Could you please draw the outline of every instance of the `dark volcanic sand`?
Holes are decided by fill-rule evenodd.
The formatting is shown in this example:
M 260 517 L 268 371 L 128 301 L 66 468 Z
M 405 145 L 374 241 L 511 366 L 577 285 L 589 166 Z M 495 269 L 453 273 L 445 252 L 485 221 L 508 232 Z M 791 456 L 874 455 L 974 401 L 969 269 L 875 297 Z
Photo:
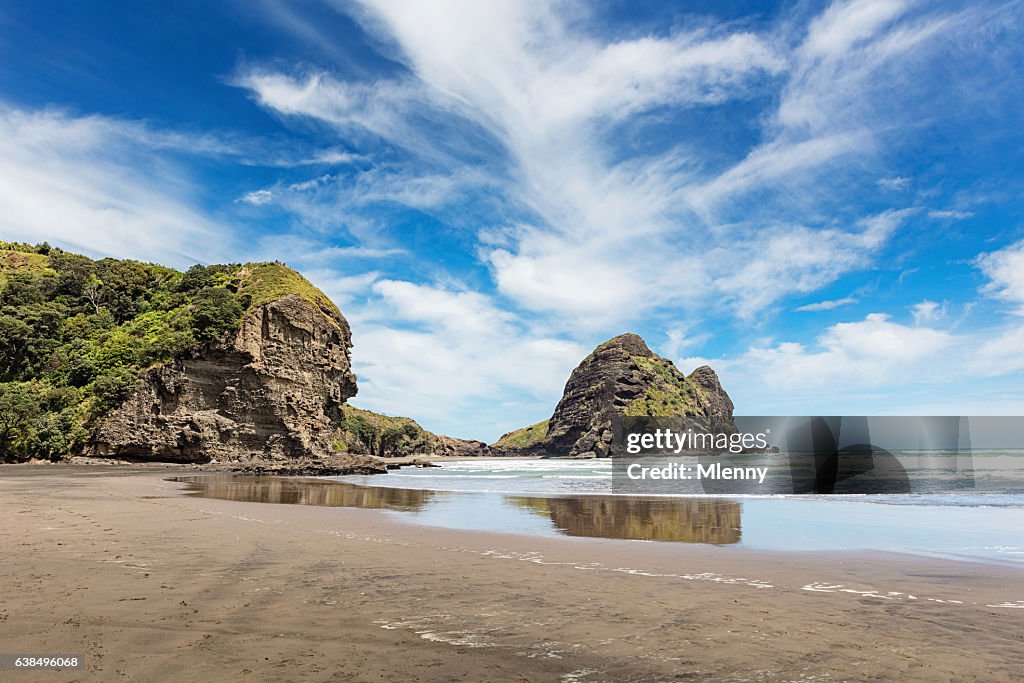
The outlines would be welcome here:
M 0 468 L 0 535 L 3 545 L 0 653 L 85 654 L 85 670 L 0 672 L 3 680 L 276 681 L 589 681 L 710 680 L 733 681 L 1009 681 L 1022 679 L 1024 658 L 1024 571 L 1015 568 L 887 555 L 768 553 L 696 545 L 574 538 L 544 538 L 436 529 L 403 524 L 385 513 L 372 510 L 234 502 L 186 496 L 183 484 L 163 480 L 174 472 L 10 466 Z

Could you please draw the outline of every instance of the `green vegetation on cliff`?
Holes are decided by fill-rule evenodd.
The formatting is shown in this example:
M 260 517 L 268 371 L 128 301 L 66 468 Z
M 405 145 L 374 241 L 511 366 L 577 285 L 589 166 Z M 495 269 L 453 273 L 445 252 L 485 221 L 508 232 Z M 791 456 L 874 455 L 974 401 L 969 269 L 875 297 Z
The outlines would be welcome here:
M 524 449 L 539 445 L 547 435 L 549 421 L 547 419 L 533 425 L 526 427 L 505 434 L 492 446 L 496 448 L 507 448 Z
M 263 305 L 288 295 L 296 295 L 319 308 L 331 322 L 341 314 L 336 305 L 322 292 L 295 271 L 276 263 L 258 263 L 246 265 L 236 269 L 233 274 L 237 281 L 237 290 L 240 296 L 247 301 L 247 309 Z
M 299 274 L 277 263 L 194 266 L 183 273 L 166 267 L 130 260 L 92 259 L 44 244 L 36 245 L 0 242 L 0 391 L 0 460 L 18 460 L 33 457 L 57 459 L 80 451 L 98 419 L 120 404 L 144 369 L 215 342 L 238 329 L 246 310 L 292 293 L 316 304 L 331 320 L 338 309 Z
M 363 453 L 385 457 L 415 453 L 424 453 L 430 451 L 436 437 L 410 418 L 387 416 L 347 405 L 343 407 L 344 417 L 336 449 L 344 452 Z
M 397 457 L 415 455 L 447 455 L 460 454 L 459 443 L 463 444 L 461 453 L 465 454 L 467 442 L 436 434 L 426 430 L 411 418 L 384 415 L 345 404 L 341 427 L 336 433 L 334 447 L 336 451 L 358 454 L 367 454 L 382 457 Z
M 667 359 L 657 356 L 650 357 L 634 356 L 633 359 L 644 374 L 645 381 L 643 391 L 625 407 L 624 414 L 628 416 L 690 416 L 698 414 L 700 408 L 695 396 L 695 389 L 682 373 Z

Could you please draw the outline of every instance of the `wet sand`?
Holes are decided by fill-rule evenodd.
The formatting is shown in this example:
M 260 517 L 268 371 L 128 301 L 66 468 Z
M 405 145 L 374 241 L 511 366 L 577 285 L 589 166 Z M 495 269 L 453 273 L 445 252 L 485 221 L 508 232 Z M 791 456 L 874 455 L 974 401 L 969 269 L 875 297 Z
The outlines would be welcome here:
M 910 681 L 1019 680 L 1024 669 L 1024 571 L 1014 568 L 886 554 L 771 553 L 698 545 L 567 537 L 551 538 L 440 529 L 405 524 L 378 510 L 225 501 L 186 495 L 184 483 L 163 480 L 177 471 L 0 466 L 0 540 L 3 544 L 0 653 L 85 654 L 85 670 L 2 672 L 3 680 L 278 681 L 634 681 L 667 680 L 776 681 L 889 680 Z

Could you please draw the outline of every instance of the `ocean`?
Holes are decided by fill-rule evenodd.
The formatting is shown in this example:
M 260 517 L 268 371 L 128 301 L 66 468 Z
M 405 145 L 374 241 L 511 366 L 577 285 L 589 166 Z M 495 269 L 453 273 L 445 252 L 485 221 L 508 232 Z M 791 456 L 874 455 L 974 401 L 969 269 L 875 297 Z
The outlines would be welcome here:
M 973 451 L 971 478 L 975 488 L 943 493 L 864 495 L 725 495 L 688 494 L 645 496 L 615 494 L 611 460 L 483 459 L 441 462 L 430 468 L 404 468 L 381 475 L 328 478 L 338 483 L 376 490 L 385 499 L 387 490 L 423 493 L 419 503 L 389 512 L 409 522 L 449 528 L 552 536 L 599 537 L 655 542 L 712 544 L 721 547 L 792 551 L 876 551 L 1024 566 L 1024 480 L 1020 475 L 1024 460 L 1024 450 Z M 924 480 L 954 454 L 931 450 L 895 453 L 914 479 Z
M 513 494 L 572 495 L 614 495 L 621 492 L 613 484 L 612 459 L 592 459 L 588 460 L 481 458 L 469 460 L 438 462 L 431 468 L 404 468 L 392 471 L 384 478 L 375 475 L 340 477 L 336 480 L 367 485 L 458 492 L 485 492 Z M 897 451 L 893 453 L 902 465 L 913 485 L 927 493 L 862 495 L 855 496 L 860 502 L 893 505 L 1024 508 L 1024 450 L 991 450 L 973 452 L 970 458 L 971 470 L 956 472 L 956 465 L 963 467 L 964 453 L 954 451 Z M 747 456 L 744 465 L 765 466 L 773 473 L 789 468 L 787 462 L 777 454 Z M 812 498 L 833 499 L 837 496 L 782 495 L 765 496 L 737 496 L 745 498 Z M 665 494 L 671 496 L 702 496 L 707 494 L 697 492 Z M 959 488 L 936 493 L 942 486 Z M 852 496 L 838 496 L 846 500 Z

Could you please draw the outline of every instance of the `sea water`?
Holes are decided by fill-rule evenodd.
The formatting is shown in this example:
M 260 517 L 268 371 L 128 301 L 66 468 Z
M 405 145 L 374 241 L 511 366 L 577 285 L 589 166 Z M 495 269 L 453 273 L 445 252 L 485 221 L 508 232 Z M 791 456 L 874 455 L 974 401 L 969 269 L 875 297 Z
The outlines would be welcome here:
M 513 459 L 487 458 L 436 463 L 438 467 L 396 469 L 385 475 L 336 477 L 331 480 L 364 487 L 428 491 L 431 497 L 416 509 L 396 513 L 416 523 L 451 528 L 548 535 L 590 536 L 665 542 L 711 543 L 718 546 L 800 551 L 838 551 L 873 550 L 1024 566 L 1024 450 L 992 450 L 971 453 L 971 480 L 989 491 L 973 488 L 944 493 L 868 495 L 797 495 L 741 496 L 672 495 L 652 496 L 615 495 L 612 483 L 612 463 L 608 460 Z M 925 480 L 957 454 L 938 451 L 895 452 L 911 476 Z

